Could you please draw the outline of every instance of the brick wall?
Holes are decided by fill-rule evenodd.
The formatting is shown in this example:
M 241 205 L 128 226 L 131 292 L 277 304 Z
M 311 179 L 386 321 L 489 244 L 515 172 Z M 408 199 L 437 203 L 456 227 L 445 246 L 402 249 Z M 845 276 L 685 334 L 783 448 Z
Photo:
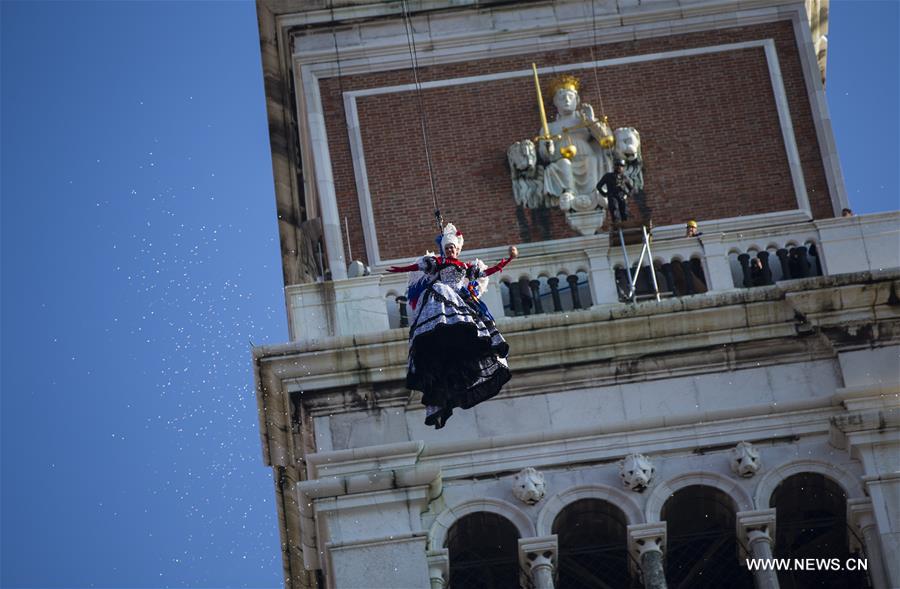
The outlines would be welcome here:
M 598 69 L 604 107 L 613 127 L 634 126 L 641 132 L 645 165 L 646 204 L 655 225 L 795 209 L 796 204 L 763 48 L 741 50 Z M 506 148 L 514 141 L 535 135 L 540 125 L 531 78 L 518 78 L 422 91 L 439 203 L 445 219 L 462 228 L 469 248 L 573 237 L 561 211 L 523 211 L 514 205 L 506 160 Z M 416 93 L 404 92 L 357 98 L 370 191 L 382 259 L 413 257 L 432 244 L 436 230 L 432 215 L 431 192 Z M 595 46 L 594 58 L 601 59 L 771 38 L 775 41 L 813 214 L 819 218 L 833 215 L 810 107 L 790 22 L 777 23 Z M 339 210 L 348 219 L 354 258 L 365 259 L 365 246 L 340 89 L 345 91 L 412 83 L 412 71 L 404 70 L 324 80 L 321 88 L 330 143 Z M 528 69 L 533 60 L 542 67 L 589 61 L 591 52 L 586 48 L 421 68 L 418 77 L 424 81 Z M 573 73 L 582 80 L 581 97 L 601 112 L 593 68 Z M 543 78 L 549 119 L 554 110 Z M 631 211 L 641 213 L 633 202 Z

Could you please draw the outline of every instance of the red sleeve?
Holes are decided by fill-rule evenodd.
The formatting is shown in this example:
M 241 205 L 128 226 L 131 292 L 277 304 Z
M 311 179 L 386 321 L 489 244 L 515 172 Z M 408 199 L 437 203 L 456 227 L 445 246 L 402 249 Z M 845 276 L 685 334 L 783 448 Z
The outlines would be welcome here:
M 410 272 L 419 270 L 419 267 L 417 263 L 412 264 L 407 266 L 392 266 L 387 269 L 387 272 L 397 273 L 402 272 Z
M 487 269 L 483 272 L 483 275 L 488 276 L 498 272 L 502 271 L 505 266 L 509 263 L 510 259 L 508 258 L 504 258 L 494 266 Z

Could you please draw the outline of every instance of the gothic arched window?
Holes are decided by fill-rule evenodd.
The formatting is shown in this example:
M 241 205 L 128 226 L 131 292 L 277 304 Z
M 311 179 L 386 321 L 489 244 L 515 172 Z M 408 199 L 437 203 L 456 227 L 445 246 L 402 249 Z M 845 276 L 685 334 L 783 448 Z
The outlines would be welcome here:
M 581 499 L 570 504 L 559 513 L 553 524 L 553 532 L 558 538 L 558 555 L 557 564 L 558 576 L 557 589 L 592 589 L 604 587 L 628 588 L 641 586 L 633 584 L 638 580 L 629 578 L 626 529 L 627 521 L 622 510 L 609 502 L 597 499 Z
M 667 540 L 666 575 L 669 589 L 716 589 L 724 587 L 731 589 L 750 589 L 754 586 L 751 573 L 740 566 L 736 535 L 734 501 L 720 489 L 699 485 L 684 487 L 672 494 L 663 507 L 661 515 L 667 526 Z
M 504 587 L 519 588 L 518 540 L 519 535 L 515 525 L 502 516 L 487 512 L 477 512 L 465 516 L 456 521 L 448 531 L 446 546 L 449 550 L 449 587 L 453 589 L 490 589 Z
M 774 552 L 775 558 L 808 559 L 839 559 L 842 568 L 850 554 L 849 545 L 849 530 L 846 519 L 846 495 L 837 484 L 824 476 L 816 473 L 801 473 L 786 478 L 775 490 L 770 499 L 770 507 L 776 508 L 776 538 Z M 813 587 L 825 589 L 851 587 L 865 588 L 869 586 L 866 572 L 827 570 L 793 570 L 778 572 L 779 584 L 782 589 L 795 589 Z

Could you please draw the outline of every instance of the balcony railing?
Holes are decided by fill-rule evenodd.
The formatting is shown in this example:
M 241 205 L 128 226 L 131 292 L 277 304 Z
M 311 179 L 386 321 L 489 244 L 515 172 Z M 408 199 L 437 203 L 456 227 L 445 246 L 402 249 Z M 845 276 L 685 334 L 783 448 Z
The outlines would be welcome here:
M 784 280 L 900 267 L 900 211 L 843 218 L 834 218 L 720 233 L 706 233 L 697 238 L 663 237 L 672 230 L 657 231 L 652 243 L 653 266 L 662 296 L 678 297 L 775 284 Z M 607 235 L 596 235 L 589 238 L 520 245 L 521 257 L 493 278 L 483 299 L 499 321 L 527 315 L 575 312 L 596 306 L 623 304 L 625 259 L 619 246 L 610 246 Z M 406 276 L 386 274 L 376 269 L 373 275 L 353 279 L 289 286 L 286 291 L 292 341 L 315 341 L 326 337 L 377 332 L 406 325 L 408 313 L 405 300 Z M 637 289 L 638 300 L 651 292 L 648 267 L 644 268 Z M 490 260 L 503 256 L 502 249 L 479 251 L 478 256 Z M 629 260 L 636 260 L 640 245 L 629 247 Z

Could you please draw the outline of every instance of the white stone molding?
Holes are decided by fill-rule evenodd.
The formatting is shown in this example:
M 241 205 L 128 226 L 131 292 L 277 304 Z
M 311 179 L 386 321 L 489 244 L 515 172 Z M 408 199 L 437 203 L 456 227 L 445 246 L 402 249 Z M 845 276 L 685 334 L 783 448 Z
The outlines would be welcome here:
M 761 508 L 767 508 L 773 492 L 782 481 L 793 475 L 803 473 L 815 473 L 823 475 L 839 485 L 849 498 L 859 498 L 865 496 L 859 478 L 849 473 L 832 463 L 824 460 L 806 459 L 801 459 L 781 465 L 767 472 L 759 481 L 754 494 L 754 504 Z
M 715 472 L 699 471 L 680 474 L 667 480 L 658 483 L 647 498 L 645 513 L 647 522 L 659 522 L 663 506 L 673 493 L 683 488 L 694 485 L 711 487 L 721 490 L 734 501 L 735 511 L 748 511 L 754 509 L 753 499 L 740 483 L 725 475 Z
M 742 441 L 737 444 L 731 452 L 730 461 L 731 471 L 743 478 L 751 478 L 759 471 L 762 466 L 760 451 L 749 442 Z
M 411 14 L 414 41 L 420 49 L 416 58 L 421 67 L 483 58 L 486 52 L 495 58 L 537 51 L 546 52 L 602 44 L 783 21 L 791 18 L 794 13 L 805 15 L 804 6 L 784 7 L 784 0 L 755 0 L 755 8 L 739 9 L 737 2 L 699 1 L 673 7 L 658 3 L 659 7 L 617 5 L 596 3 L 596 28 L 592 22 L 591 3 L 585 0 L 578 2 L 556 3 L 552 7 L 542 3 L 529 8 L 517 7 L 514 12 L 492 9 L 483 10 L 478 14 L 454 1 L 452 7 L 462 10 L 446 11 L 441 14 Z M 381 4 L 382 10 L 374 9 L 383 18 L 351 28 L 335 31 L 340 47 L 341 71 L 343 75 L 409 68 L 408 39 L 397 5 Z M 376 15 L 371 11 L 349 8 L 336 8 L 333 15 L 328 10 L 280 17 L 282 29 L 302 30 L 303 34 L 293 34 L 294 62 L 315 65 L 328 75 L 338 74 L 332 28 L 318 27 L 318 35 L 303 25 L 313 22 L 328 24 L 347 19 L 367 19 Z
M 827 183 L 835 216 L 839 216 L 842 208 L 850 206 L 847 195 L 827 101 L 807 15 L 797 9 L 791 16 L 807 94 L 811 105 L 812 115 Z
M 340 215 L 338 210 L 328 136 L 318 79 L 304 67 L 297 77 L 301 82 L 305 105 L 310 144 L 313 148 L 313 164 L 315 171 L 315 181 L 323 226 L 323 232 L 329 266 L 333 280 L 347 279 L 347 261 L 345 257 Z
M 774 42 L 768 39 L 765 47 L 766 57 L 773 88 L 773 93 L 779 118 L 788 164 L 790 168 L 795 197 L 801 210 L 811 215 L 811 210 L 802 169 L 800 158 L 793 129 L 786 92 L 784 88 L 783 79 Z
M 799 158 L 782 77 L 773 39 L 764 39 L 753 41 L 677 50 L 542 68 L 537 72 L 548 75 L 589 68 L 598 68 L 735 51 L 754 48 L 763 48 L 769 69 L 771 84 L 791 173 L 798 209 L 806 218 L 810 218 L 810 208 Z M 356 101 L 360 97 L 416 91 L 414 83 L 344 92 L 344 102 L 355 177 L 369 264 L 374 268 L 381 265 L 400 263 L 401 259 L 383 259 L 377 245 L 377 233 L 368 183 L 361 129 Z M 513 71 L 424 82 L 420 84 L 422 90 L 534 76 L 532 70 Z M 325 73 L 307 65 L 302 68 L 305 82 L 310 75 L 310 83 L 316 86 L 316 93 L 307 92 L 307 100 L 319 100 L 312 112 L 323 112 L 318 89 L 318 77 Z M 327 157 L 328 143 L 325 133 L 311 133 L 312 152 Z M 333 179 L 330 184 L 316 177 L 323 192 L 319 192 L 322 199 L 335 199 Z M 331 178 L 330 158 L 327 178 Z
M 539 537 L 519 538 L 518 543 L 520 568 L 528 573 L 531 580 L 531 585 L 536 589 L 553 589 L 554 570 L 556 566 L 558 550 L 558 543 L 556 534 Z
M 430 589 L 444 589 L 449 579 L 449 549 L 438 549 L 436 550 L 428 550 L 426 554 L 429 572 Z
M 528 505 L 534 505 L 540 501 L 545 495 L 545 479 L 543 474 L 532 467 L 526 467 L 514 476 L 512 483 L 512 494 L 518 499 Z
M 584 499 L 596 499 L 610 503 L 621 509 L 625 517 L 627 525 L 644 523 L 644 516 L 640 506 L 632 495 L 617 487 L 590 484 L 573 487 L 547 498 L 544 506 L 538 515 L 536 528 L 538 535 L 544 536 L 552 534 L 552 526 L 559 514 L 568 506 L 577 501 Z
M 464 502 L 446 509 L 439 514 L 430 528 L 428 535 L 428 545 L 430 550 L 438 550 L 444 548 L 449 530 L 458 519 L 470 514 L 480 512 L 487 512 L 499 515 L 507 519 L 516 527 L 520 538 L 529 538 L 535 536 L 535 527 L 530 517 L 523 511 L 512 503 L 498 499 L 486 497 Z

